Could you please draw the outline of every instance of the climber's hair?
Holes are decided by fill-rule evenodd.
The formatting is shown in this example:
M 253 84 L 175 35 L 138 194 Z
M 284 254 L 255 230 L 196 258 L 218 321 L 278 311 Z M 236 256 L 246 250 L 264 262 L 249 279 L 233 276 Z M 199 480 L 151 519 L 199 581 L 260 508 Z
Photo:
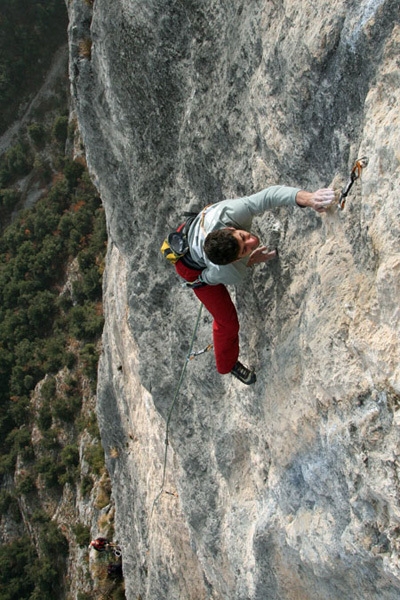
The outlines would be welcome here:
M 204 245 L 204 250 L 210 261 L 217 265 L 227 265 L 237 260 L 240 249 L 238 241 L 233 235 L 231 229 L 222 229 L 211 232 L 207 236 Z

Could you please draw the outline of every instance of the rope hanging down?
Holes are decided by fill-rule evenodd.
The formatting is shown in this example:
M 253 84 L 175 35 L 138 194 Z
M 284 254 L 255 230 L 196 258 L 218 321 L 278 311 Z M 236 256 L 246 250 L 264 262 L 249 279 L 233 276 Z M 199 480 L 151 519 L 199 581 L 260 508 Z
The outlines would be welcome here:
M 168 449 L 169 441 L 169 427 L 173 409 L 177 399 L 186 371 L 189 360 L 193 359 L 196 356 L 204 353 L 210 350 L 214 346 L 210 344 L 203 350 L 197 352 L 193 352 L 193 347 L 196 337 L 202 312 L 203 304 L 200 304 L 200 306 L 187 355 L 180 376 L 169 410 L 166 423 L 165 448 L 162 481 L 159 493 L 157 495 L 153 503 L 151 514 L 152 515 L 155 507 L 164 490 Z

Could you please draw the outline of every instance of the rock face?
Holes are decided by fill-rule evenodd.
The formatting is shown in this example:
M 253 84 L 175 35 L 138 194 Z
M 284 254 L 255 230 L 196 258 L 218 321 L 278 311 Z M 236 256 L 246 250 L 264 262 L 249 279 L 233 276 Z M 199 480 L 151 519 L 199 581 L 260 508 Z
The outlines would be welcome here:
M 98 392 L 98 413 L 116 502 L 117 536 L 123 547 L 127 599 L 332 600 L 400 597 L 400 401 L 399 334 L 400 260 L 399 239 L 400 33 L 398 0 L 325 1 L 221 1 L 96 0 L 94 4 L 70 0 L 70 74 L 74 99 L 89 165 L 106 207 L 109 235 L 108 262 L 104 282 L 106 322 Z M 280 262 L 253 269 L 244 283 L 233 290 L 241 323 L 241 357 L 257 368 L 258 382 L 250 388 L 216 372 L 212 352 L 188 362 L 186 374 L 170 416 L 165 482 L 162 488 L 166 424 L 200 306 L 192 293 L 181 287 L 173 269 L 165 264 L 158 249 L 166 233 L 182 220 L 183 211 L 227 198 L 238 197 L 278 183 L 313 189 L 327 186 L 337 174 L 345 184 L 354 159 L 366 154 L 370 163 L 352 189 L 344 209 L 320 216 L 308 209 L 281 209 L 256 220 L 255 229 L 265 244 L 279 244 Z M 211 318 L 203 311 L 195 347 L 199 350 L 211 341 Z

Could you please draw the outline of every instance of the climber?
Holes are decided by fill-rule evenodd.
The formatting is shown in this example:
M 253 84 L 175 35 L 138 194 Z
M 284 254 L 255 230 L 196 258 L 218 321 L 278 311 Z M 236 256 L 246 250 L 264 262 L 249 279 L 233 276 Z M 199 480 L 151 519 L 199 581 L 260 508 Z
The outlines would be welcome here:
M 90 546 L 88 547 L 92 547 L 97 551 L 101 552 L 106 550 L 109 544 L 108 540 L 103 537 L 99 537 L 94 540 L 90 542 Z
M 185 252 L 175 263 L 176 271 L 186 282 L 213 317 L 213 338 L 217 371 L 221 374 L 231 373 L 244 384 L 252 384 L 257 380 L 253 370 L 246 367 L 239 360 L 239 324 L 236 310 L 225 285 L 236 284 L 242 280 L 248 267 L 277 258 L 277 251 L 261 246 L 259 238 L 250 232 L 253 217 L 261 214 L 270 209 L 286 206 L 310 207 L 321 214 L 335 201 L 334 190 L 324 188 L 311 193 L 297 188 L 282 186 L 272 186 L 253 195 L 237 199 L 225 200 L 208 206 L 196 216 L 179 227 L 177 232 L 184 231 L 187 244 Z

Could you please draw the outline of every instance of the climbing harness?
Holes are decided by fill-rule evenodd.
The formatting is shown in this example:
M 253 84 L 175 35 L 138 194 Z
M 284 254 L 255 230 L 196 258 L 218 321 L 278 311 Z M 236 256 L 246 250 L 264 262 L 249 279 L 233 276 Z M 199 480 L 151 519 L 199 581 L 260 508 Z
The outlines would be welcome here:
M 338 203 L 338 210 L 343 210 L 344 209 L 347 196 L 353 184 L 361 175 L 362 171 L 368 164 L 368 158 L 365 156 L 356 160 L 353 165 L 350 175 L 349 179 L 346 185 L 341 191 Z
M 202 287 L 206 285 L 202 280 L 200 275 L 194 282 L 185 281 L 181 283 L 181 287 L 186 288 L 192 289 L 196 289 L 200 287 Z
M 189 248 L 187 237 L 190 227 L 195 217 L 195 213 L 185 213 L 191 215 L 189 219 L 168 235 L 164 240 L 161 246 L 160 250 L 164 258 L 170 263 L 174 264 L 188 252 Z
M 167 459 L 169 440 L 169 427 L 172 414 L 186 371 L 189 360 L 210 350 L 213 346 L 212 344 L 208 345 L 205 349 L 197 352 L 193 352 L 193 346 L 196 338 L 202 312 L 203 304 L 200 304 L 200 306 L 188 351 L 173 398 L 169 410 L 166 423 L 165 446 L 162 480 L 159 492 L 153 502 L 151 517 L 158 501 L 164 491 L 166 472 Z

